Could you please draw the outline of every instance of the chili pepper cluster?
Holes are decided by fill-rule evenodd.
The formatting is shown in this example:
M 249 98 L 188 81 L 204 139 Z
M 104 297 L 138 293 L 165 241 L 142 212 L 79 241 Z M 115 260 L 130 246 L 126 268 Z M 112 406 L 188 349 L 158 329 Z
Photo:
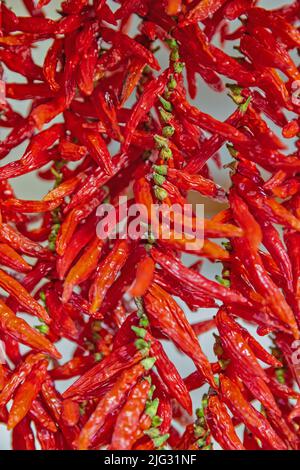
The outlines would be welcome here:
M 59 2 L 58 19 L 49 19 L 43 9 L 51 0 L 22 0 L 28 16 L 19 16 L 1 1 L 0 59 L 1 63 L 1 125 L 8 133 L 0 144 L 1 160 L 15 150 L 18 160 L 0 165 L 1 222 L 0 227 L 0 336 L 7 361 L 0 365 L 0 420 L 11 432 L 13 449 L 63 450 L 68 449 L 150 450 L 154 449 L 211 450 L 217 443 L 223 450 L 283 450 L 299 448 L 300 404 L 300 357 L 299 350 L 300 302 L 300 137 L 299 0 L 277 9 L 266 10 L 255 0 L 118 0 L 114 5 L 104 0 L 67 0 Z M 195 252 L 197 261 L 188 268 L 181 258 L 190 245 L 173 230 L 167 240 L 160 225 L 158 233 L 137 240 L 97 236 L 98 207 L 108 202 L 118 209 L 119 196 L 128 195 L 130 204 L 184 206 L 191 191 L 222 203 L 221 210 L 210 219 L 203 219 L 204 242 Z M 204 82 L 217 93 L 227 90 L 236 110 L 223 122 L 191 104 Z M 41 200 L 20 200 L 11 186 L 15 179 L 32 172 L 53 187 Z M 163 347 L 162 340 L 171 342 L 194 363 L 195 372 L 183 378 Z M 231 187 L 227 192 L 214 181 L 208 164 L 214 161 L 222 171 L 221 148 L 228 151 Z M 214 330 L 214 363 L 208 360 L 201 347 L 201 334 Z M 209 280 L 201 271 L 203 260 L 222 267 L 222 275 Z M 49 45 L 41 66 L 32 59 L 35 46 L 47 40 Z M 72 343 L 72 358 L 61 357 L 58 348 L 63 337 Z M 31 100 L 26 116 L 14 109 L 15 101 Z M 22 81 L 7 83 L 5 68 L 22 76 Z M 159 64 L 157 50 L 162 49 L 169 59 L 165 69 Z M 183 302 L 198 322 L 191 324 L 181 306 Z M 193 228 L 197 222 L 193 213 L 184 221 Z M 267 350 L 258 339 L 268 337 L 272 346 Z M 24 312 L 35 317 L 35 327 L 24 318 Z M 60 381 L 69 380 L 69 386 L 61 394 Z M 194 410 L 190 393 L 198 389 Z M 200 319 L 206 309 L 211 312 L 209 320 Z M 258 330 L 255 337 L 248 331 L 250 324 Z M 27 147 L 23 155 L 18 146 L 26 141 Z M 232 45 L 232 56 L 225 51 L 224 45 Z

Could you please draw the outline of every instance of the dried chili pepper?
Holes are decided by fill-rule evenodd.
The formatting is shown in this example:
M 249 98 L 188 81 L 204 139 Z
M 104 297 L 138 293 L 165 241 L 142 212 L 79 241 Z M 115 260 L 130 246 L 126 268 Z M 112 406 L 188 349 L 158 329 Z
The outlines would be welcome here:
M 134 433 L 139 423 L 139 420 L 145 407 L 147 398 L 150 388 L 150 384 L 148 380 L 141 380 L 133 389 L 130 393 L 124 406 L 118 416 L 112 438 L 111 449 L 115 449 L 119 450 L 124 449 L 130 449 L 132 446 L 134 437 Z
M 104 422 L 107 413 L 113 411 L 114 407 L 118 406 L 120 402 L 124 400 L 125 395 L 144 372 L 154 364 L 155 361 L 151 359 L 151 363 L 149 359 L 145 359 L 144 366 L 143 362 L 139 363 L 132 368 L 124 372 L 123 373 L 110 392 L 106 395 L 104 399 L 100 401 L 95 411 L 83 428 L 80 435 L 78 443 L 78 448 L 82 450 L 88 448 L 91 439 Z
M 221 445 L 224 450 L 245 450 L 235 431 L 234 427 L 229 414 L 225 406 L 219 399 L 216 395 L 209 395 L 207 405 L 205 408 L 205 416 L 208 424 L 212 433 L 215 438 Z
M 30 408 L 33 401 L 37 396 L 41 388 L 42 384 L 46 377 L 48 361 L 43 361 L 32 370 L 24 382 L 17 391 L 13 403 L 12 407 L 9 414 L 8 423 L 8 429 L 13 429 L 26 415 Z
M 260 439 L 265 448 L 270 449 L 284 450 L 286 447 L 283 441 L 279 437 L 268 422 L 265 417 L 253 408 L 246 400 L 243 396 L 238 386 L 227 377 L 221 375 L 220 385 L 223 398 L 233 413 L 242 420 L 250 431 Z
M 49 353 L 52 357 L 61 357 L 54 345 L 46 338 L 41 334 L 32 328 L 22 319 L 17 317 L 4 303 L 5 302 L 0 301 L 0 310 L 1 314 L 0 319 L 0 329 L 6 332 L 14 338 L 22 343 L 26 344 L 33 348 Z
M 113 250 L 109 256 L 103 261 L 102 265 L 100 265 L 95 281 L 91 287 L 90 293 L 91 305 L 90 309 L 91 313 L 96 313 L 100 308 L 104 298 L 105 294 L 114 281 L 118 273 L 122 267 L 125 263 L 130 251 L 130 247 L 127 241 L 120 240 L 122 241 L 117 242 Z

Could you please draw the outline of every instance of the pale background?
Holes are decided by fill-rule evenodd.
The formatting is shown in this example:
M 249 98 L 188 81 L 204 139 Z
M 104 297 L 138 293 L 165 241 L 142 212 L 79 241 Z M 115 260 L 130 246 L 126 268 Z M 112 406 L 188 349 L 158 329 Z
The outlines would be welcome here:
M 214 92 L 202 82 L 199 87 L 199 93 L 196 102 L 202 111 L 206 112 L 221 120 L 225 120 L 234 110 L 235 106 L 225 93 L 221 94 Z M 29 174 L 11 181 L 16 191 L 17 197 L 25 199 L 38 199 L 46 193 L 50 186 L 35 178 L 33 174 Z M 177 366 L 182 376 L 186 376 L 194 370 L 192 362 L 187 358 L 178 353 L 171 345 L 165 344 L 166 348 L 170 356 Z M 211 318 L 214 312 L 213 310 L 201 309 L 196 313 L 187 312 L 188 316 L 193 323 Z M 210 360 L 215 360 L 212 351 L 212 331 L 201 337 L 201 345 Z M 228 170 L 218 171 L 213 163 L 211 167 L 216 179 L 225 189 L 229 187 Z M 34 58 L 38 64 L 42 64 L 45 52 L 45 50 L 49 47 L 50 41 L 44 41 L 34 52 Z M 3 425 L 0 424 L 0 450 L 5 450 L 10 448 L 10 438 Z M 27 14 L 20 0 L 6 0 L 6 5 L 12 8 L 15 13 L 19 15 Z M 9 156 L 4 159 L 1 165 L 14 160 L 19 159 L 22 155 L 26 146 L 26 143 L 13 150 Z M 213 265 L 210 263 L 205 263 L 204 274 L 213 279 L 215 275 L 220 273 L 220 265 Z M 275 8 L 283 4 L 293 3 L 292 1 L 268 0 L 260 1 L 260 5 L 269 8 Z M 208 204 L 205 199 L 205 216 L 209 217 L 223 208 L 220 204 Z M 58 344 L 58 349 L 63 353 L 64 363 L 70 355 L 70 343 L 63 341 Z M 5 75 L 7 82 L 25 82 L 24 77 L 6 70 Z M 53 19 L 57 16 L 55 11 L 59 6 L 61 1 L 53 0 L 45 9 Z M 25 114 L 29 103 L 28 101 L 19 102 L 21 101 L 10 100 L 19 111 Z M 195 407 L 199 406 L 201 397 L 205 390 L 205 386 L 202 390 L 193 393 Z M 167 58 L 163 51 L 157 55 L 161 64 L 165 66 Z M 111 7 L 114 11 L 119 6 L 115 2 L 109 1 Z M 6 134 L 6 130 L 0 129 L 0 138 L 3 139 Z M 225 149 L 222 153 L 224 164 L 227 160 L 227 153 Z M 58 383 L 61 390 L 65 389 L 67 384 Z M 190 262 L 189 258 L 186 262 Z

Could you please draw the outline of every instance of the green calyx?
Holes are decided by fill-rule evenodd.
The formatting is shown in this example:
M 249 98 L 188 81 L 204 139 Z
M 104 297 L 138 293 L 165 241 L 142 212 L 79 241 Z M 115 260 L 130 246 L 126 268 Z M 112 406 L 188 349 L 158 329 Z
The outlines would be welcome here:
M 149 325 L 149 321 L 146 315 L 143 315 L 140 317 L 139 324 L 141 328 L 142 329 L 147 328 Z
M 103 356 L 102 355 L 100 352 L 98 352 L 94 354 L 94 356 L 95 362 L 99 362 L 101 361 Z
M 275 373 L 277 381 L 281 384 L 285 384 L 285 372 L 284 368 L 279 368 L 275 370 Z
M 168 194 L 166 190 L 158 186 L 155 186 L 154 188 L 154 192 L 156 197 L 159 201 L 163 201 L 164 200 L 168 197 Z
M 137 312 L 139 319 L 143 314 L 144 316 L 144 312 L 143 301 L 141 297 L 135 297 L 135 299 L 134 300 L 137 307 L 138 312 Z
M 167 148 L 168 148 L 168 140 L 164 137 L 157 134 L 154 135 L 154 140 L 158 149 Z
M 160 426 L 162 423 L 162 418 L 158 416 L 154 416 L 152 420 L 152 427 L 156 428 Z
M 166 165 L 153 165 L 153 169 L 155 172 L 156 173 L 163 176 L 166 176 L 168 172 L 168 166 Z
M 203 434 L 205 433 L 205 429 L 201 426 L 196 424 L 194 426 L 194 434 L 196 438 L 202 438 Z
M 148 357 L 148 358 L 142 360 L 141 363 L 146 371 L 150 370 L 154 366 L 156 359 L 152 357 Z
M 51 251 L 55 251 L 56 247 L 56 239 L 60 228 L 60 224 L 54 224 L 52 227 L 51 232 L 48 239 L 49 244 L 49 248 Z
M 173 115 L 169 112 L 164 109 L 165 108 L 159 107 L 159 110 L 161 118 L 163 122 L 167 123 L 172 119 Z
M 152 401 L 148 402 L 146 406 L 145 413 L 147 415 L 151 418 L 153 418 L 156 416 L 159 404 L 159 400 L 160 399 L 156 398 Z
M 45 324 L 43 324 L 35 326 L 35 330 L 36 328 L 41 334 L 46 335 L 49 333 L 49 326 Z
M 238 86 L 234 84 L 226 84 L 226 86 L 230 91 L 228 95 L 236 104 L 240 105 L 244 102 L 244 98 L 241 93 L 242 93 L 243 88 Z
M 221 242 L 222 245 L 227 251 L 231 252 L 232 250 L 232 246 L 230 242 Z
M 226 370 L 227 367 L 230 363 L 231 362 L 230 359 L 225 360 L 221 359 L 218 362 L 221 367 L 222 370 Z
M 148 351 L 150 348 L 150 344 L 142 338 L 138 338 L 135 342 L 135 345 L 138 350 L 143 351 Z
M 177 41 L 173 38 L 169 38 L 171 39 L 166 39 L 166 43 L 167 43 L 171 50 L 178 49 L 178 45 Z
M 233 145 L 229 144 L 226 145 L 228 150 L 230 154 L 233 158 L 236 158 L 238 154 L 237 150 L 235 149 Z
M 55 181 L 54 188 L 55 188 L 61 183 L 62 179 L 63 178 L 61 172 L 60 174 L 59 170 L 53 167 L 52 166 L 50 170 L 51 172 L 55 177 Z
M 172 109 L 172 105 L 171 102 L 170 102 L 161 96 L 160 95 L 159 99 L 163 107 L 166 111 L 171 112 L 173 108 Z
M 240 111 L 244 114 L 245 114 L 249 106 L 251 101 L 251 97 L 247 97 L 249 98 L 244 102 L 246 103 L 241 104 L 239 108 L 240 108 Z
M 162 135 L 167 138 L 170 137 L 172 137 L 174 134 L 175 130 L 173 126 L 167 126 L 163 127 L 162 131 Z
M 159 436 L 152 439 L 153 443 L 156 448 L 160 448 L 169 438 L 170 436 L 169 434 L 165 434 L 160 436 Z
M 156 185 L 161 186 L 165 181 L 166 180 L 165 177 L 156 173 L 153 174 L 153 179 Z
M 178 61 L 180 57 L 178 48 L 174 48 L 174 50 L 173 48 L 170 55 L 170 59 L 174 62 Z
M 160 156 L 163 160 L 167 161 L 172 158 L 173 154 L 171 149 L 167 147 L 163 147 L 165 148 L 162 148 L 160 152 Z
M 174 77 L 172 76 L 169 81 L 167 85 L 168 89 L 168 90 L 172 91 L 177 87 L 177 83 Z
M 137 337 L 144 339 L 145 338 L 147 334 L 147 330 L 146 330 L 143 328 L 138 327 L 134 326 L 131 327 L 132 331 L 134 331 Z
M 174 70 L 175 72 L 179 74 L 182 73 L 182 72 L 184 68 L 184 64 L 181 62 L 176 62 L 173 64 Z
M 154 392 L 156 388 L 155 384 L 154 386 L 153 384 L 150 388 L 149 393 L 148 391 L 148 395 L 149 401 L 151 401 L 153 397 Z
M 160 436 L 160 432 L 159 429 L 155 428 L 151 428 L 147 430 L 143 433 L 145 434 L 152 439 L 156 438 Z
M 230 284 L 230 280 L 222 278 L 221 276 L 217 275 L 216 274 L 215 278 L 219 283 L 225 287 L 229 288 L 231 283 Z
M 148 238 L 147 240 L 149 245 L 151 246 L 156 242 L 156 238 L 154 233 L 153 232 L 149 226 L 148 234 Z

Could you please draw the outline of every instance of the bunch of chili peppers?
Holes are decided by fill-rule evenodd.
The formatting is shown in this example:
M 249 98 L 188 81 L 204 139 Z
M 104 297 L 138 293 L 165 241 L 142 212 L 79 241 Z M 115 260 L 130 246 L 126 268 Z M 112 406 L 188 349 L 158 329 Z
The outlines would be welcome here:
M 7 360 L 0 364 L 0 420 L 12 434 L 12 449 L 43 450 L 86 449 L 133 450 L 171 449 L 210 450 L 217 442 L 223 450 L 298 449 L 300 436 L 300 156 L 300 74 L 298 56 L 300 45 L 300 0 L 270 11 L 260 7 L 257 0 L 117 0 L 114 6 L 104 0 L 66 0 L 59 2 L 58 19 L 47 18 L 43 6 L 51 7 L 51 0 L 22 0 L 28 14 L 20 17 L 2 1 L 0 8 L 1 111 L 0 122 L 7 135 L 0 143 L 0 156 L 3 161 L 14 149 L 18 160 L 0 165 L 0 224 L 0 337 Z M 158 232 L 137 239 L 97 236 L 98 208 L 108 202 L 119 211 L 118 198 L 127 194 L 130 204 L 186 205 L 190 191 L 223 204 L 215 217 L 203 220 L 204 242 L 194 251 L 174 229 L 167 240 L 158 219 Z M 191 104 L 204 82 L 218 94 L 226 89 L 236 108 L 224 123 Z M 41 200 L 20 200 L 13 191 L 14 179 L 32 172 L 53 187 Z M 214 182 L 209 164 L 213 161 L 221 168 L 220 149 L 228 149 L 231 186 L 227 192 Z M 183 378 L 163 347 L 167 340 L 194 363 L 195 372 Z M 201 349 L 201 335 L 214 329 L 214 360 L 211 364 Z M 222 267 L 222 275 L 210 280 L 200 272 L 204 260 Z M 40 66 L 33 59 L 34 47 L 47 40 L 50 45 Z M 60 357 L 59 341 L 64 338 L 71 343 L 72 359 Z M 13 107 L 17 100 L 31 100 L 26 117 Z M 160 48 L 170 57 L 166 68 L 162 68 L 155 55 Z M 6 68 L 23 77 L 16 84 L 5 81 Z M 182 255 L 190 251 L 198 260 L 188 268 L 183 262 Z M 188 321 L 181 303 L 195 313 L 193 325 Z M 258 337 L 268 337 L 272 345 L 268 350 L 261 345 Z M 71 380 L 63 393 L 58 392 L 60 381 Z M 214 308 L 215 314 L 203 321 L 203 311 Z M 184 221 L 192 227 L 197 223 L 193 213 Z M 23 312 L 36 318 L 33 327 L 26 321 Z M 194 410 L 189 392 L 198 390 Z M 224 44 L 234 46 L 233 56 L 226 54 Z M 250 324 L 258 329 L 255 338 L 248 330 Z M 21 143 L 27 143 L 24 154 L 19 150 Z M 205 396 L 200 388 L 206 384 Z

